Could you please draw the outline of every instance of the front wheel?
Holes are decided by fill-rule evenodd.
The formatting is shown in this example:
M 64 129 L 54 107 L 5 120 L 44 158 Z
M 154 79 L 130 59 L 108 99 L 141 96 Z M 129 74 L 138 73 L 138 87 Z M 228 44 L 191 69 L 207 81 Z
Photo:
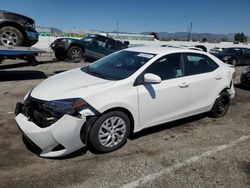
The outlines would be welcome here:
M 22 33 L 17 28 L 10 26 L 5 26 L 0 29 L 0 43 L 1 45 L 13 47 L 14 46 L 19 46 L 23 45 L 24 41 L 24 37 Z
M 228 93 L 229 92 L 224 91 L 222 92 L 221 92 L 219 97 L 216 100 L 210 113 L 211 117 L 217 118 L 222 117 L 226 114 L 230 105 L 230 97 Z
M 71 60 L 75 63 L 80 62 L 82 60 L 83 56 L 83 51 L 80 47 L 76 46 L 72 46 L 68 51 L 67 55 L 69 58 Z
M 113 111 L 102 115 L 94 124 L 90 131 L 89 136 L 89 142 L 92 148 L 96 151 L 100 153 L 103 153 L 110 152 L 119 148 L 125 144 L 130 131 L 130 122 L 129 118 L 124 112 L 118 111 Z

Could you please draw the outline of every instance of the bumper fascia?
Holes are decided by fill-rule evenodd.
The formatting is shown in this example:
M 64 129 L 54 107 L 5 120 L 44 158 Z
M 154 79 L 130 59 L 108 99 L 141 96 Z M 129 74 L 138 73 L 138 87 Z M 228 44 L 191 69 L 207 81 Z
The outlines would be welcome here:
M 39 154 L 41 157 L 61 157 L 73 152 L 81 148 L 86 145 L 82 141 L 80 135 L 81 129 L 87 119 L 84 117 L 80 119 L 69 115 L 65 115 L 60 119 L 56 122 L 50 126 L 45 128 L 41 128 L 32 122 L 28 120 L 29 119 L 20 112 L 15 118 L 16 121 L 23 134 L 43 151 Z M 64 149 L 57 151 L 53 151 L 53 148 L 60 144 L 66 149 Z
M 31 46 L 37 43 L 39 39 L 39 33 L 35 31 L 26 31 L 27 41 L 28 39 L 27 43 Z

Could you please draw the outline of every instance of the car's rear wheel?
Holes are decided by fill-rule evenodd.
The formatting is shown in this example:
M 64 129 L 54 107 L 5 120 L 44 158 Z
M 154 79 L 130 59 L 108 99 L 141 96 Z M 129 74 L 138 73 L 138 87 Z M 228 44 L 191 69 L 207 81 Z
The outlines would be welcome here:
M 72 46 L 68 51 L 67 55 L 71 61 L 75 62 L 76 63 L 81 61 L 83 57 L 83 51 L 80 47 L 76 46 Z
M 24 38 L 23 34 L 16 28 L 11 26 L 5 26 L 0 29 L 0 44 L 2 45 L 9 46 L 13 47 L 11 46 L 21 46 L 23 44 Z
M 114 111 L 103 114 L 100 118 L 97 119 L 90 131 L 89 136 L 89 142 L 93 150 L 96 151 L 100 153 L 104 153 L 109 152 L 115 150 L 119 148 L 125 144 L 130 131 L 130 122 L 129 118 L 124 112 L 118 111 Z
M 211 117 L 217 118 L 220 117 L 224 116 L 227 112 L 230 105 L 230 97 L 228 93 L 229 92 L 224 91 L 222 92 L 221 92 L 219 97 L 216 100 L 210 113 Z

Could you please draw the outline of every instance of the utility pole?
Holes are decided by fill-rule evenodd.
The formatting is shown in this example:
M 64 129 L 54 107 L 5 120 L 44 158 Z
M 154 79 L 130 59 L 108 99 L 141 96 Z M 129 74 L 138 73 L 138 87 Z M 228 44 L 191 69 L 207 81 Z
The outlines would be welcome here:
M 192 30 L 193 23 L 191 21 L 188 34 L 188 41 L 190 41 Z
M 116 24 L 117 26 L 117 37 L 118 39 L 119 26 L 119 22 L 118 19 Z

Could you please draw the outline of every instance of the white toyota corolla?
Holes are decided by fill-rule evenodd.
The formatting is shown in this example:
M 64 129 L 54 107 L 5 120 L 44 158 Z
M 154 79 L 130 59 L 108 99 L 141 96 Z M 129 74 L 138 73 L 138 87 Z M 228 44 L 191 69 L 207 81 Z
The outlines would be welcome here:
M 225 115 L 229 107 L 230 101 L 235 95 L 233 80 L 236 70 L 210 54 L 204 52 L 186 49 L 159 47 L 155 48 L 149 47 L 136 47 L 114 53 L 88 66 L 68 71 L 51 77 L 43 81 L 26 95 L 23 103 L 17 103 L 15 119 L 25 138 L 38 149 L 40 157 L 59 157 L 73 152 L 87 145 L 99 152 L 109 152 L 119 148 L 126 142 L 128 135 L 146 128 L 167 122 L 206 112 L 215 117 L 220 117 Z

